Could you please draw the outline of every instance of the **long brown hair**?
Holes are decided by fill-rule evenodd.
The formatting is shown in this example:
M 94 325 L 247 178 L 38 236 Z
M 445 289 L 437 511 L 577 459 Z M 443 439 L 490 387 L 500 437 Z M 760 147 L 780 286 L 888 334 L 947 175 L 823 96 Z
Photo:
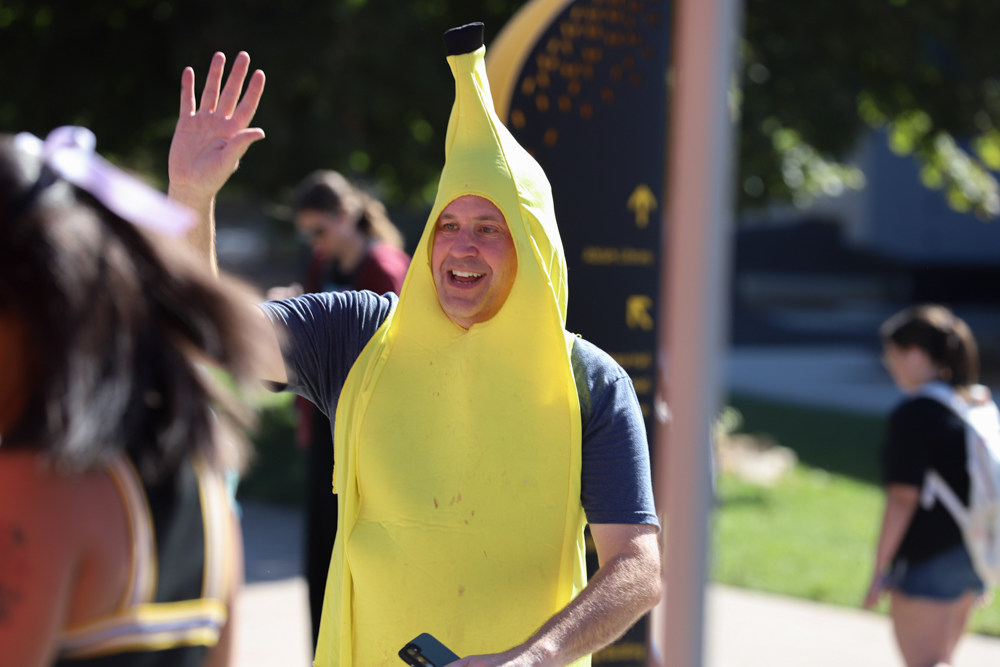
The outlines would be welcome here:
M 977 344 L 971 330 L 965 322 L 944 306 L 933 304 L 924 304 L 908 308 L 892 316 L 881 325 L 880 334 L 884 343 L 892 343 L 902 348 L 916 346 L 926 352 L 933 363 L 940 368 L 941 380 L 957 387 L 966 387 L 977 382 L 979 374 L 979 357 Z
M 330 170 L 320 170 L 314 172 L 301 181 L 293 194 L 292 203 L 293 213 L 309 210 L 338 215 L 345 214 L 357 224 L 359 231 L 369 238 L 384 242 L 401 249 L 403 245 L 403 236 L 388 217 L 385 207 L 381 202 L 350 183 L 345 177 L 338 172 Z
M 15 149 L 11 138 L 0 136 L 0 314 L 18 320 L 27 329 L 32 380 L 23 412 L 3 438 L 2 447 L 39 449 L 64 468 L 79 471 L 97 466 L 127 450 L 148 480 L 170 472 L 185 457 L 200 451 L 215 467 L 239 466 L 245 457 L 241 438 L 219 429 L 246 421 L 246 411 L 224 393 L 195 359 L 212 362 L 242 382 L 256 377 L 256 348 L 266 321 L 253 313 L 253 291 L 224 277 L 219 280 L 175 242 L 148 234 L 108 210 L 89 194 L 55 178 L 39 160 Z

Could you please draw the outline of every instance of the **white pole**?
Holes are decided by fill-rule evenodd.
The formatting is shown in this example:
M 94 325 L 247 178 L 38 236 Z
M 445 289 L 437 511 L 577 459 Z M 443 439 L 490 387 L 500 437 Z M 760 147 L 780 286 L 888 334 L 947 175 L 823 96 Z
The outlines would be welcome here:
M 673 61 L 674 85 L 671 93 L 666 192 L 668 204 L 663 216 L 660 314 L 666 318 L 658 340 L 659 396 L 665 396 L 670 410 L 657 409 L 656 497 L 660 516 L 665 516 L 664 597 L 653 615 L 649 664 L 659 667 L 698 667 L 703 664 L 704 612 L 709 514 L 711 501 L 711 425 L 720 408 L 726 339 L 730 245 L 733 226 L 732 193 L 734 154 L 734 127 L 729 98 L 735 64 L 740 12 L 739 0 L 676 0 Z

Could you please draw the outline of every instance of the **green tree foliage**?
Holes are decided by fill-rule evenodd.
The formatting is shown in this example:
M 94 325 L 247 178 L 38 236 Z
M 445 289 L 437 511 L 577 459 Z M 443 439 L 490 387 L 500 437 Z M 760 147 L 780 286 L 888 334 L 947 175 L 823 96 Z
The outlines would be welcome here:
M 741 137 L 741 203 L 744 207 L 776 200 L 806 201 L 820 193 L 832 194 L 864 184 L 860 172 L 840 163 L 869 128 L 886 128 L 893 152 L 914 156 L 922 166 L 921 177 L 926 186 L 944 189 L 951 207 L 990 218 L 1000 213 L 997 181 L 989 170 L 1000 170 L 1000 52 L 996 49 L 995 27 L 1000 19 L 1000 2 L 986 0 L 747 0 L 742 72 L 744 85 Z
M 378 182 L 390 204 L 423 207 L 433 190 L 442 159 L 441 140 L 454 92 L 439 37 L 446 28 L 483 19 L 490 40 L 524 0 L 217 0 L 0 0 L 0 132 L 27 130 L 42 134 L 62 123 L 86 124 L 97 132 L 101 152 L 163 181 L 167 146 L 176 116 L 179 73 L 188 64 L 203 77 L 212 52 L 245 50 L 270 77 L 256 121 L 269 138 L 255 146 L 230 186 L 270 198 L 314 168 L 331 167 Z M 990 170 L 1000 170 L 1000 57 L 993 33 L 1000 20 L 1000 2 L 985 0 L 746 0 L 739 98 L 741 106 L 740 206 L 746 208 L 777 201 L 803 201 L 863 186 L 863 173 L 843 162 L 870 128 L 886 128 L 893 151 L 916 156 L 925 185 L 943 189 L 953 207 L 991 217 L 1000 213 L 997 183 Z
M 514 0 L 219 0 L 207 3 L 196 0 L 0 0 L 0 132 L 28 130 L 42 136 L 55 126 L 71 123 L 91 126 L 98 138 L 98 149 L 126 165 L 164 180 L 168 145 L 177 114 L 180 73 L 186 64 L 195 67 L 199 89 L 213 51 L 222 50 L 231 60 L 240 49 L 250 52 L 253 67 L 270 75 L 255 122 L 267 132 L 267 139 L 255 146 L 232 182 L 232 187 L 272 197 L 313 169 L 332 167 L 377 181 L 392 204 L 423 204 L 429 185 L 434 186 L 443 158 L 443 133 L 454 95 L 440 35 L 447 29 L 475 19 L 485 21 L 490 40 L 522 2 Z

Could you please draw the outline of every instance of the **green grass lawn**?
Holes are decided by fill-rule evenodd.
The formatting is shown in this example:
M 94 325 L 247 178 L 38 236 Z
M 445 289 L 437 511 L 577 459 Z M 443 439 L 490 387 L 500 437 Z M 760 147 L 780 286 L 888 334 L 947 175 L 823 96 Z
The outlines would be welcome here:
M 719 479 L 717 503 L 714 517 L 712 579 L 721 583 L 859 608 L 869 582 L 883 506 L 882 490 L 878 486 L 801 465 L 772 487 L 763 487 L 728 476 Z M 994 599 L 991 605 L 977 612 L 970 627 L 975 631 L 1000 636 L 1000 599 Z M 884 599 L 879 609 L 886 612 L 887 604 Z
M 737 395 L 731 397 L 727 403 L 741 412 L 743 424 L 739 431 L 750 434 L 765 433 L 782 445 L 795 451 L 800 461 L 809 466 L 874 483 L 880 482 L 878 456 L 884 437 L 884 419 L 880 416 L 850 413 L 828 409 L 791 405 Z

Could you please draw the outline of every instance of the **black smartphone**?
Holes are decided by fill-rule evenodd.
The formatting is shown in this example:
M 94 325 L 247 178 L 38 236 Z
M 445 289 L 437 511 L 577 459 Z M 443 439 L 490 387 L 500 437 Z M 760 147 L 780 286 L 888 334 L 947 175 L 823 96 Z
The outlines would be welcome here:
M 450 663 L 460 659 L 457 655 L 428 633 L 422 633 L 402 648 L 398 653 L 402 660 L 413 667 L 444 667 Z

